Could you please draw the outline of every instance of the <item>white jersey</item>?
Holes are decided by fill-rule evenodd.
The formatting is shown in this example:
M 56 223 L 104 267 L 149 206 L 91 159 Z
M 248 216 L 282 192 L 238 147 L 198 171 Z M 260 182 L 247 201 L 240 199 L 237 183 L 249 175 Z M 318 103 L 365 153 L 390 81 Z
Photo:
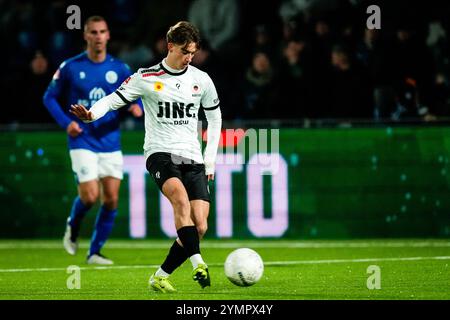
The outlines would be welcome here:
M 145 130 L 144 153 L 146 158 L 156 152 L 166 152 L 188 158 L 200 163 L 214 163 L 220 136 L 221 119 L 218 96 L 214 85 L 208 74 L 193 66 L 189 66 L 181 71 L 172 69 L 163 61 L 159 64 L 150 68 L 142 68 L 126 80 L 122 84 L 111 96 L 116 96 L 99 102 L 90 109 L 95 120 L 104 115 L 107 111 L 116 109 L 141 97 L 144 108 L 145 116 Z M 201 152 L 198 130 L 198 114 L 200 107 L 203 107 L 208 123 L 208 141 L 204 160 Z M 211 118 L 215 124 L 214 128 L 210 127 Z

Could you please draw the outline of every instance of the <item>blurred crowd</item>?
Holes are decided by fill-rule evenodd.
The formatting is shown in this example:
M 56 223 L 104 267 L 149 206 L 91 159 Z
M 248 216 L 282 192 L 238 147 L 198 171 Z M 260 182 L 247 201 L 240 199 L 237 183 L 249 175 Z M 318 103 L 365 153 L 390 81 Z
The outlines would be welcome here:
M 59 64 L 66 59 L 84 50 L 82 30 L 70 30 L 66 28 L 67 7 L 72 4 L 79 4 L 83 21 L 92 14 L 102 15 L 107 19 L 111 33 L 109 52 L 129 64 L 133 71 L 158 63 L 166 54 L 165 33 L 169 26 L 180 20 L 187 20 L 195 24 L 200 30 L 203 41 L 201 50 L 196 53 L 192 64 L 209 73 L 215 83 L 219 93 L 224 120 L 255 119 L 358 119 L 399 121 L 412 119 L 431 121 L 450 116 L 450 67 L 449 63 L 450 5 L 443 1 L 412 2 L 403 0 L 385 1 L 343 0 L 184 0 L 147 1 L 141 0 L 79 1 L 57 0 L 46 2 L 27 0 L 0 0 L 0 34 L 2 46 L 0 57 L 3 64 L 0 81 L 4 93 L 1 123 L 53 123 L 52 119 L 42 103 L 42 96 Z M 381 29 L 367 29 L 366 22 L 368 17 L 367 6 L 377 4 L 381 10 Z

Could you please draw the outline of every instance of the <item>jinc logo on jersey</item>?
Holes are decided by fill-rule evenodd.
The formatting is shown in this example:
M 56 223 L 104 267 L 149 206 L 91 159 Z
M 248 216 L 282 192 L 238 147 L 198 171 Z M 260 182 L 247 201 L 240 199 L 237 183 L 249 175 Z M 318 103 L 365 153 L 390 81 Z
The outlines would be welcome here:
M 177 119 L 192 118 L 196 118 L 196 114 L 193 109 L 195 104 L 191 103 L 185 105 L 184 103 L 172 102 L 165 102 L 159 101 L 158 103 L 159 111 L 157 115 L 158 118 L 164 118 L 162 117 L 169 118 Z M 186 123 L 176 123 L 179 124 L 188 124 Z

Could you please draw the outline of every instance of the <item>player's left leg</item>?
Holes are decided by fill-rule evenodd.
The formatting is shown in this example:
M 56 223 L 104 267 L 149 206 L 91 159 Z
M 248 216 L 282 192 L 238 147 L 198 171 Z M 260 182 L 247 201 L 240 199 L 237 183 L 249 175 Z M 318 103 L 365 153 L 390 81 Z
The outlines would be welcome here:
M 210 277 L 208 268 L 202 257 L 200 247 L 200 242 L 207 230 L 207 220 L 209 213 L 209 208 L 210 196 L 209 192 L 208 179 L 205 173 L 205 165 L 196 163 L 187 165 L 183 179 L 183 183 L 185 186 L 189 197 L 191 209 L 191 218 L 197 230 L 199 242 L 198 247 L 198 253 L 189 257 L 191 262 L 194 267 L 193 274 L 193 279 L 199 283 L 202 288 L 210 286 Z
M 207 220 L 209 215 L 210 203 L 204 200 L 192 200 L 191 202 L 190 200 L 191 208 L 191 217 L 197 229 L 199 235 L 199 239 L 202 240 L 208 228 L 208 225 Z
M 154 275 L 159 276 L 163 276 L 167 277 L 171 274 L 187 260 L 188 256 L 179 238 L 177 238 L 172 245 L 166 258 L 161 266 Z M 209 202 L 202 200 L 194 200 L 190 201 L 191 207 L 191 217 L 195 224 L 199 235 L 199 240 L 201 240 L 206 232 L 207 228 L 207 218 L 209 214 Z
M 190 200 L 191 208 L 191 216 L 197 229 L 200 241 L 203 238 L 207 230 L 207 217 L 208 219 L 210 205 L 208 201 L 202 200 Z M 192 274 L 195 281 L 199 282 L 202 288 L 206 287 L 211 285 L 211 282 L 208 268 L 205 263 L 198 263 L 197 267 L 194 269 Z M 194 256 L 190 258 L 191 260 L 197 258 Z
M 113 264 L 113 261 L 104 257 L 100 252 L 112 231 L 117 211 L 120 185 L 123 174 L 122 170 L 123 160 L 122 154 L 119 150 L 118 152 L 106 153 L 101 153 L 99 157 L 99 172 L 101 187 L 102 187 L 101 196 L 102 203 L 96 218 L 95 227 L 91 240 L 90 248 L 88 256 L 88 263 L 97 264 Z

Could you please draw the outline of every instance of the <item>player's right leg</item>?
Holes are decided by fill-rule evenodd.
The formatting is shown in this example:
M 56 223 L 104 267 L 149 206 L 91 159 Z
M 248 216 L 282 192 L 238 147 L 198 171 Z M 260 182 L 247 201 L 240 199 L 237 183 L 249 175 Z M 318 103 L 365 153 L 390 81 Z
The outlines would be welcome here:
M 158 272 L 161 268 L 158 271 L 153 274 L 151 276 L 149 280 L 149 284 L 151 288 L 155 291 L 161 292 L 164 293 L 172 293 L 177 291 L 169 279 L 169 275 L 158 275 Z
M 78 246 L 77 240 L 82 221 L 89 209 L 94 205 L 98 198 L 99 194 L 99 190 L 97 178 L 96 154 L 88 150 L 80 149 L 69 150 L 72 164 L 72 169 L 75 174 L 75 177 L 78 184 L 78 194 L 73 203 L 69 218 L 68 217 L 65 233 L 63 239 L 63 244 L 66 251 L 72 255 L 76 254 Z
M 149 281 L 150 286 L 156 291 L 167 292 L 172 292 L 176 291 L 172 284 L 173 283 L 159 283 L 166 281 L 173 272 L 187 260 L 187 255 L 182 245 L 180 240 L 177 238 L 174 242 L 169 250 L 169 252 L 164 261 L 157 271 L 152 275 Z
M 170 154 L 164 153 L 155 153 L 148 158 L 146 163 L 147 169 L 162 192 L 170 193 L 169 200 L 172 204 L 174 208 L 175 214 L 176 225 L 185 224 L 194 225 L 189 216 L 189 210 L 190 212 L 188 197 L 185 189 L 181 182 L 181 173 L 178 167 L 173 164 Z M 183 246 L 181 240 L 178 239 L 173 243 L 165 260 L 161 266 L 151 277 L 149 283 L 154 290 L 165 292 L 174 292 L 173 284 L 166 282 L 175 269 L 179 267 L 188 257 L 186 251 Z M 184 217 L 181 221 L 178 217 Z M 159 284 L 165 282 L 161 285 Z
M 181 236 L 178 241 L 174 241 L 165 260 L 161 266 L 151 277 L 149 281 L 150 286 L 156 291 L 164 292 L 164 293 L 177 291 L 175 289 L 168 279 L 172 272 L 184 262 L 190 255 L 182 239 L 186 237 Z M 188 228 L 192 228 L 196 231 L 194 224 L 190 216 L 190 206 L 187 193 L 180 179 L 176 177 L 171 177 L 164 182 L 161 190 L 171 203 L 174 211 L 175 225 L 177 230 Z M 188 247 L 190 248 L 193 246 L 188 243 Z
M 198 282 L 202 288 L 210 285 L 210 279 L 207 266 L 202 257 L 200 251 L 200 240 L 198 230 L 192 218 L 191 211 L 191 204 L 185 188 L 182 182 L 177 178 L 171 178 L 165 182 L 162 189 L 164 194 L 169 200 L 174 208 L 175 224 L 178 236 L 184 248 L 186 254 L 193 266 L 193 279 Z
M 153 274 L 151 276 L 149 280 L 149 284 L 153 290 L 168 293 L 176 291 L 169 279 L 170 274 L 187 259 L 185 252 L 183 247 L 174 243 L 170 249 L 168 254 L 164 262 L 158 270 Z M 146 163 L 146 168 L 162 192 L 162 187 L 166 180 L 173 177 L 182 176 L 172 164 L 171 161 L 170 154 L 166 153 L 154 153 L 147 158 Z
M 101 178 L 102 192 L 102 204 L 97 215 L 95 225 L 94 231 L 91 238 L 90 247 L 87 259 L 87 264 L 94 264 L 109 265 L 113 264 L 113 261 L 107 258 L 100 253 L 103 247 L 107 241 L 112 231 L 115 218 L 117 214 L 118 197 L 121 180 L 111 176 Z

